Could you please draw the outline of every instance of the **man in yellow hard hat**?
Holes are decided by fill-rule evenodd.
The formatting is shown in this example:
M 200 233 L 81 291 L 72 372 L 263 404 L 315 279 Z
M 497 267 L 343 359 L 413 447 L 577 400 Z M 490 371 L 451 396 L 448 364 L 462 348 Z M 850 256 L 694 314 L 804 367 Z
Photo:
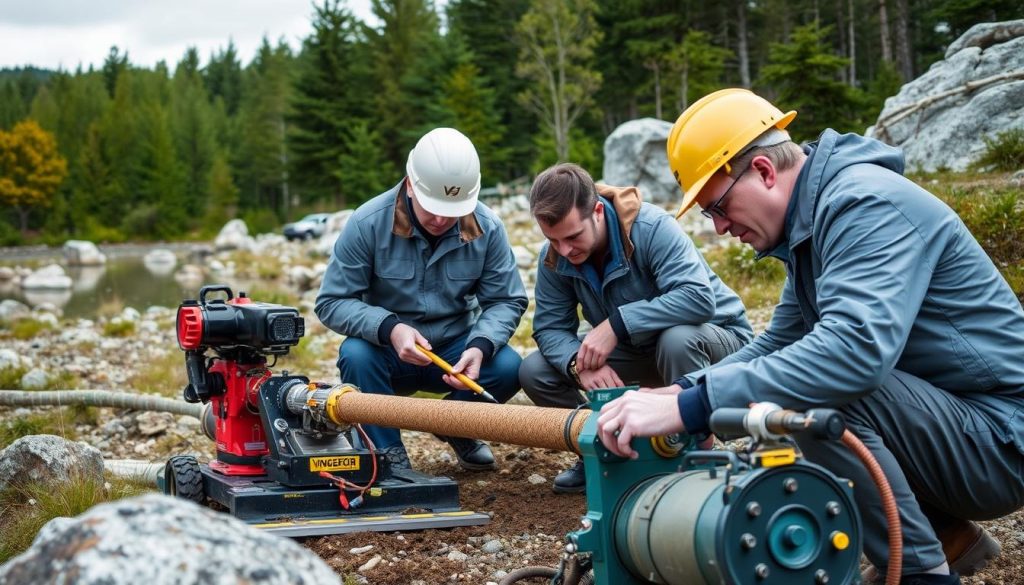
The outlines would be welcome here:
M 814 144 L 795 145 L 784 128 L 795 118 L 747 90 L 727 89 L 708 95 L 682 113 L 667 141 L 669 164 L 684 193 L 680 214 L 696 204 L 721 235 L 727 233 L 786 264 L 788 278 L 767 330 L 748 345 L 717 364 L 680 378 L 672 386 L 627 394 L 603 407 L 598 423 L 601 440 L 611 451 L 630 457 L 632 437 L 706 431 L 711 410 L 765 401 L 796 410 L 818 407 L 837 408 L 882 466 L 900 507 L 903 536 L 903 584 L 959 584 L 957 573 L 970 574 L 1000 552 L 1000 544 L 971 520 L 997 518 L 1024 506 L 1024 312 L 1018 299 L 958 216 L 938 199 L 903 176 L 903 156 L 897 149 L 861 136 L 825 130 Z M 839 443 L 796 437 L 806 458 L 854 481 L 856 500 L 865 525 L 864 548 L 868 559 L 881 570 L 888 564 L 887 535 L 877 490 L 860 462 Z

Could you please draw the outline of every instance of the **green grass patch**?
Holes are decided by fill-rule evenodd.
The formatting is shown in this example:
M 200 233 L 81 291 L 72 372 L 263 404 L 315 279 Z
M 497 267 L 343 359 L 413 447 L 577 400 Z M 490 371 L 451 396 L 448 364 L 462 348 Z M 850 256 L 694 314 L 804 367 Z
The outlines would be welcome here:
M 126 382 L 129 388 L 142 393 L 155 393 L 168 397 L 177 397 L 188 382 L 183 352 L 174 350 L 167 352 L 156 358 L 150 359 L 140 363 Z
M 0 449 L 5 448 L 19 438 L 30 435 L 49 434 L 63 437 L 70 440 L 77 440 L 77 435 L 75 430 L 76 414 L 64 408 L 54 408 L 41 412 L 33 412 L 27 415 L 18 417 L 4 416 L 0 426 Z
M 110 490 L 105 488 L 103 480 L 78 476 L 65 482 L 55 483 L 32 482 L 11 487 L 0 493 L 0 522 L 5 528 L 0 534 L 0 565 L 28 548 L 43 525 L 56 517 L 74 517 L 103 502 L 121 499 L 141 494 L 152 489 L 136 481 L 119 478 L 110 478 Z
M 27 368 L 18 366 L 0 369 L 0 389 L 9 390 L 17 390 L 21 389 L 21 379 L 28 370 Z
M 778 302 L 785 278 L 785 268 L 782 262 L 771 258 L 755 260 L 755 251 L 749 246 L 731 243 L 725 246 L 708 250 L 704 254 L 710 266 L 723 282 L 739 295 L 747 308 L 757 308 L 772 307 Z
M 982 137 L 987 148 L 982 155 L 973 165 L 977 168 L 1001 171 L 1014 171 L 1024 168 L 1024 128 L 1018 128 L 999 133 L 994 137 Z
M 338 344 L 333 340 L 337 338 L 322 336 L 302 337 L 298 344 L 292 348 L 287 356 L 283 356 L 275 367 L 276 370 L 286 369 L 293 372 L 311 373 L 324 369 L 325 363 L 330 364 L 335 362 L 337 358 Z
M 1017 296 L 1024 302 L 1024 193 L 1012 185 L 1004 184 L 995 186 L 983 184 L 951 185 L 939 188 L 933 191 L 957 213 L 1006 279 Z
M 41 333 L 52 329 L 52 325 L 46 322 L 30 318 L 24 318 L 16 321 L 10 326 L 11 335 L 15 338 L 21 340 L 32 339 Z
M 286 306 L 297 307 L 300 300 L 296 294 L 282 290 L 268 289 L 260 287 L 253 287 L 246 291 L 247 295 L 255 301 L 282 305 Z
M 22 390 L 21 379 L 29 370 L 20 366 L 18 367 L 0 369 L 0 389 L 7 390 Z M 77 387 L 79 381 L 77 376 L 69 372 L 63 371 L 56 374 L 47 372 L 47 381 L 44 390 L 69 389 Z
M 116 294 L 108 296 L 98 305 L 96 315 L 103 318 L 111 319 L 120 314 L 124 311 L 125 305 L 122 299 Z
M 103 325 L 103 335 L 109 337 L 126 337 L 133 334 L 136 328 L 135 322 L 118 318 L 107 320 Z

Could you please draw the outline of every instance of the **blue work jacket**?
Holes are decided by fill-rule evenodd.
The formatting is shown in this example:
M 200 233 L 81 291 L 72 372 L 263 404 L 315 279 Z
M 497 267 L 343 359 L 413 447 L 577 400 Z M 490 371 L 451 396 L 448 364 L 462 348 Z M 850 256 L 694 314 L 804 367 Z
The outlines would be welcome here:
M 744 407 L 755 401 L 772 401 L 786 408 L 837 407 L 875 391 L 895 369 L 907 372 L 977 405 L 987 420 L 964 420 L 964 432 L 996 433 L 999 439 L 1024 451 L 1024 311 L 1008 284 L 956 213 L 936 197 L 904 177 L 902 152 L 872 139 L 826 130 L 817 142 L 804 147 L 808 154 L 795 188 L 783 246 L 771 254 L 785 261 L 788 277 L 767 331 L 747 346 L 709 369 L 687 378 L 704 382 L 711 407 Z
M 378 333 L 381 325 L 390 315 L 415 328 L 432 344 L 442 344 L 468 332 L 467 344 L 481 337 L 491 342 L 495 352 L 508 342 L 527 307 L 528 301 L 505 230 L 497 216 L 483 204 L 478 203 L 473 213 L 463 217 L 432 246 L 413 226 L 404 181 L 362 205 L 353 213 L 335 244 L 316 302 L 315 312 L 325 326 L 343 335 L 354 336 L 379 345 Z
M 595 326 L 608 319 L 612 311 L 618 310 L 630 338 L 618 342 L 636 350 L 653 349 L 661 332 L 675 325 L 713 323 L 735 334 L 743 344 L 753 336 L 741 299 L 715 275 L 678 223 L 662 209 L 641 201 L 640 192 L 634 187 L 620 188 L 598 185 L 598 192 L 612 207 L 607 214 L 609 258 L 602 278 L 585 266 L 582 271 L 546 244 L 541 253 L 544 260 L 538 271 L 535 295 L 534 338 L 542 355 L 560 371 L 565 371 L 572 356 L 578 352 L 581 343 L 577 335 L 579 325 L 578 306 L 588 323 Z

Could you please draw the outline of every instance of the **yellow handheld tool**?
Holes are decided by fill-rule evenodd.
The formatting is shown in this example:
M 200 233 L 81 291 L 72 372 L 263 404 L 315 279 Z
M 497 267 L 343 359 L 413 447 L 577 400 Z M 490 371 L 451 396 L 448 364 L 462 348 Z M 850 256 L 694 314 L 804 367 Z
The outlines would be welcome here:
M 452 366 L 443 359 L 420 345 L 416 343 L 416 348 L 427 357 L 435 364 L 447 373 L 455 376 L 461 382 L 472 390 L 486 399 L 494 403 L 499 403 L 495 398 L 476 382 L 463 374 L 454 372 Z

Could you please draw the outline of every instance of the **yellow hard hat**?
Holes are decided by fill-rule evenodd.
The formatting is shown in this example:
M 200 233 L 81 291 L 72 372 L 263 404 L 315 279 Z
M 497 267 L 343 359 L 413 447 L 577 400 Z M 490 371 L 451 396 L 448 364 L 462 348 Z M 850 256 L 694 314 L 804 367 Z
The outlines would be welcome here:
M 763 98 L 746 89 L 731 88 L 717 91 L 702 98 L 687 108 L 679 117 L 671 129 L 667 141 L 668 162 L 675 178 L 685 194 L 677 218 L 694 205 L 697 195 L 713 174 L 762 134 L 772 128 L 783 129 L 796 117 L 796 110 L 784 113 Z

